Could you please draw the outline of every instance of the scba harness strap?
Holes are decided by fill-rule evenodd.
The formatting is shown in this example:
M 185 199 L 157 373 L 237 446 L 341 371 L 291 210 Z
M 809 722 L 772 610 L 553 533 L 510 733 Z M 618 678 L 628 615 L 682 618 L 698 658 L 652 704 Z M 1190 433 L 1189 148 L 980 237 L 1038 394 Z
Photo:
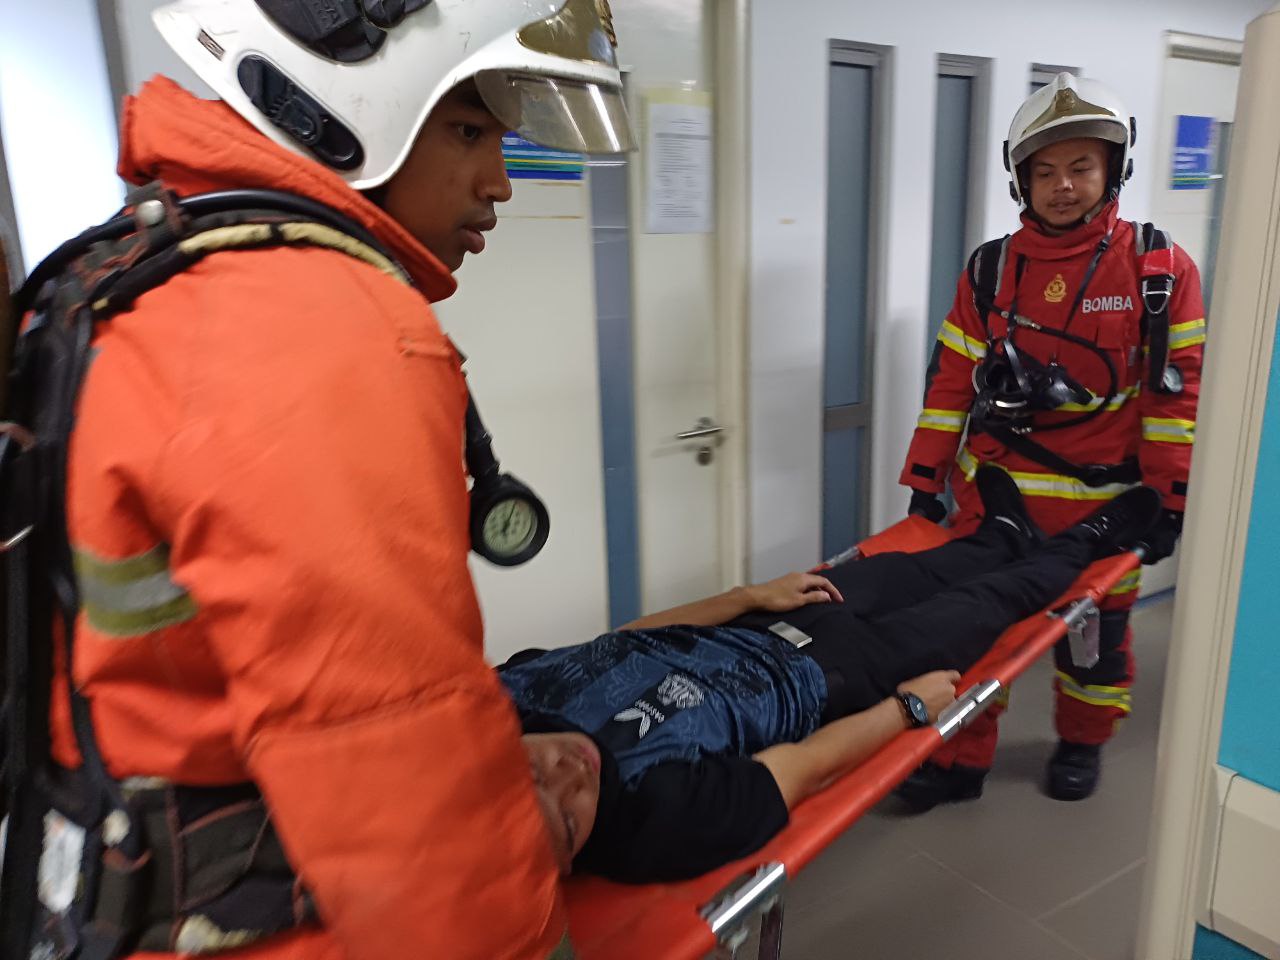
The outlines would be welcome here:
M 292 872 L 258 791 L 252 784 L 199 788 L 154 781 L 115 781 L 105 769 L 87 702 L 71 681 L 76 616 L 81 602 L 64 514 L 68 446 L 95 328 L 144 294 L 214 252 L 293 245 L 327 248 L 361 260 L 408 285 L 408 276 L 362 227 L 331 209 L 302 197 L 268 191 L 234 191 L 179 200 L 154 183 L 131 197 L 129 212 L 68 241 L 37 268 L 16 296 L 10 326 L 0 332 L 0 348 L 13 354 L 0 437 L 0 493 L 3 497 L 6 644 L 3 677 L 2 812 L 10 817 L 0 881 L 0 960 L 27 960 L 32 956 L 108 960 L 139 949 L 212 955 L 318 920 L 314 905 Z M 49 721 L 55 643 L 60 635 L 81 769 L 62 770 L 51 760 Z M 42 861 L 62 857 L 72 865 L 62 890 L 42 875 Z M 15 324 L 25 314 L 30 320 L 19 338 Z
M 1140 284 L 1143 309 L 1140 328 L 1147 351 L 1147 389 L 1162 393 L 1177 393 L 1180 388 L 1180 376 L 1168 360 L 1170 337 L 1169 307 L 1173 289 L 1173 246 L 1169 234 L 1150 223 L 1134 223 L 1136 264 Z M 985 421 L 975 425 L 1018 454 L 1052 470 L 1075 478 L 1093 488 L 1118 483 L 1132 484 L 1141 480 L 1141 471 L 1135 458 L 1119 464 L 1078 464 L 1063 457 L 1031 438 L 1034 425 L 1018 429 L 999 423 Z M 993 310 L 1006 263 L 1010 235 L 982 244 L 972 255 L 967 266 L 975 308 L 988 334 L 987 358 L 996 357 L 996 346 L 990 334 L 989 315 Z M 1102 413 L 1110 396 L 1082 416 L 1055 426 L 1059 428 L 1084 422 Z M 1041 332 L 1080 342 L 1078 337 L 1046 327 Z M 1100 354 L 1106 361 L 1114 381 L 1115 372 L 1108 358 Z

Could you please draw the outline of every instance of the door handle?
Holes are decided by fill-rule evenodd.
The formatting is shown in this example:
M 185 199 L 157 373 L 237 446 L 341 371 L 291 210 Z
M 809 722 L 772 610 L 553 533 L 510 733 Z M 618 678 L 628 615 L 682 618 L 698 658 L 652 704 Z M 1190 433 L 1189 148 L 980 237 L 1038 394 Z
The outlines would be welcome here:
M 707 417 L 701 417 L 693 429 L 675 434 L 675 440 L 686 441 L 715 436 L 723 432 L 725 428 L 717 424 L 711 419 Z
M 724 427 L 717 424 L 709 417 L 700 417 L 693 429 L 676 434 L 674 438 L 678 441 L 701 441 L 698 447 L 696 459 L 699 464 L 704 466 L 712 462 L 714 455 L 713 443 L 718 443 L 720 434 L 724 432 Z

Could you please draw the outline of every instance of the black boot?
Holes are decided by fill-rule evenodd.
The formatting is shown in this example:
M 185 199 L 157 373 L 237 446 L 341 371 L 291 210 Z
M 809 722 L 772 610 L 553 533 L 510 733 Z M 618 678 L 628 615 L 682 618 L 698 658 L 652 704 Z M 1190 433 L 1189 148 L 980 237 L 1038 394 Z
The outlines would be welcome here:
M 984 781 L 988 770 L 956 764 L 949 768 L 944 768 L 931 762 L 926 762 L 896 788 L 893 794 L 917 812 L 925 812 L 942 803 L 979 798 L 982 794 Z
M 1026 509 L 1025 501 L 1013 478 L 1004 469 L 988 464 L 978 467 L 974 480 L 983 506 L 984 523 L 1002 523 L 1011 528 L 1028 547 L 1037 545 L 1045 539 L 1043 532 L 1035 525 Z
M 1070 801 L 1085 799 L 1095 791 L 1100 777 L 1100 745 L 1081 744 L 1060 740 L 1057 748 L 1047 767 L 1047 793 L 1056 800 Z
M 1102 506 L 1068 531 L 1083 531 L 1096 542 L 1094 555 L 1096 559 L 1132 550 L 1161 516 L 1161 499 L 1159 493 L 1151 487 L 1139 486 L 1126 491 Z

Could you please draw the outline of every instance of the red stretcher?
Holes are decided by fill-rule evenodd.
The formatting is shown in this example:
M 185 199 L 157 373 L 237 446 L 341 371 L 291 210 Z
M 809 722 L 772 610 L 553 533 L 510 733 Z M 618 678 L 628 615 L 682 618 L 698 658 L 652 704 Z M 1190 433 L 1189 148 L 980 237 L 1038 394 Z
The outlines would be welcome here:
M 572 940 L 580 960 L 695 960 L 711 955 L 735 957 L 760 917 L 759 959 L 780 957 L 785 883 L 891 791 L 942 744 L 981 713 L 1019 676 L 1061 638 L 1096 616 L 1103 597 L 1141 563 L 1139 553 L 1127 553 L 1093 563 L 1060 599 L 1042 612 L 1007 629 L 986 656 L 962 677 L 959 698 L 932 726 L 904 732 L 858 768 L 792 810 L 789 825 L 755 854 L 695 879 L 672 884 L 625 885 L 587 876 L 571 877 L 566 886 Z M 914 516 L 857 545 L 857 554 L 930 549 L 950 540 L 950 531 Z

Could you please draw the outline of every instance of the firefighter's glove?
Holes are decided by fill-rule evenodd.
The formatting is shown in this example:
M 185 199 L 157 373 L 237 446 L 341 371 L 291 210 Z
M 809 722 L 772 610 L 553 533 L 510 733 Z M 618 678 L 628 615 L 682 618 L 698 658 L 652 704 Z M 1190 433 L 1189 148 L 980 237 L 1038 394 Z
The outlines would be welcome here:
M 940 524 L 947 517 L 947 509 L 936 493 L 915 489 L 911 496 L 907 515 L 919 515 L 936 524 Z
M 1182 531 L 1183 521 L 1183 513 L 1171 510 L 1164 510 L 1160 518 L 1139 543 L 1144 549 L 1143 565 L 1151 565 L 1172 555 Z

